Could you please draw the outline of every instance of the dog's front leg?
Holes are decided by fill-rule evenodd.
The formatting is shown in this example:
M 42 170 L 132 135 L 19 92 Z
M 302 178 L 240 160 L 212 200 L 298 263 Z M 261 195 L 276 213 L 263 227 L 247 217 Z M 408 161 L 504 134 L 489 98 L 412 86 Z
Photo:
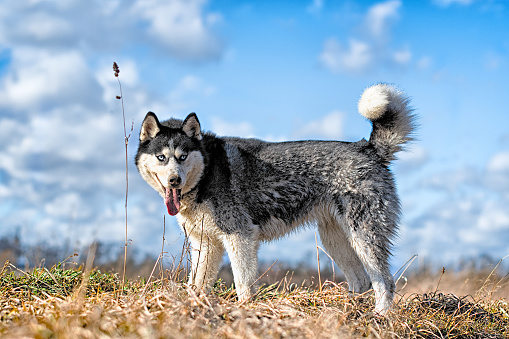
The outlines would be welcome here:
M 243 234 L 237 233 L 225 235 L 223 239 L 224 246 L 229 256 L 231 263 L 238 299 L 241 302 L 248 300 L 251 296 L 251 289 L 257 277 L 257 271 L 258 267 L 257 260 L 258 240 L 256 234 L 251 233 L 252 234 Z
M 192 248 L 191 256 L 192 262 L 192 268 L 189 277 L 189 284 L 195 286 L 198 291 L 202 291 L 208 293 L 216 278 L 222 261 L 222 257 L 224 252 L 224 248 L 221 242 L 204 234 L 202 237 L 198 238 L 190 237 Z

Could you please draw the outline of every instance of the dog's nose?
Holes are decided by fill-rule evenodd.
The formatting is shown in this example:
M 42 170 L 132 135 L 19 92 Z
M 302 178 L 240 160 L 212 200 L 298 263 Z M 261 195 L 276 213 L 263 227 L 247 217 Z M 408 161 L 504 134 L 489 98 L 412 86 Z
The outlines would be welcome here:
M 181 177 L 178 175 L 171 175 L 168 179 L 168 181 L 170 186 L 175 188 L 181 184 Z

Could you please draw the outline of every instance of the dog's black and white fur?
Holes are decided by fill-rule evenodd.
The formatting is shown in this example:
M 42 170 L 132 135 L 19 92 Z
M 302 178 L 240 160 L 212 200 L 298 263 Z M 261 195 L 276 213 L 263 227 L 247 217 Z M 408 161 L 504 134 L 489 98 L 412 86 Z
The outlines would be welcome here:
M 250 298 L 252 285 L 257 278 L 257 252 L 260 241 L 268 241 L 279 238 L 303 225 L 317 224 L 322 243 L 346 277 L 351 291 L 361 293 L 373 288 L 376 300 L 375 312 L 385 314 L 391 306 L 395 286 L 388 264 L 392 239 L 397 229 L 400 212 L 400 205 L 393 176 L 388 167 L 394 156 L 410 140 L 414 127 L 414 117 L 407 97 L 393 86 L 378 84 L 365 90 L 359 102 L 359 112 L 372 122 L 373 128 L 369 141 L 363 140 L 354 143 L 333 141 L 264 142 L 260 140 L 223 137 L 203 132 L 197 117 L 193 112 L 184 121 L 175 119 L 160 122 L 154 113 L 149 112 L 143 121 L 138 152 L 135 160 L 141 176 L 164 197 L 169 214 L 176 215 L 181 226 L 189 237 L 193 248 L 192 259 L 193 267 L 189 283 L 206 292 L 215 281 L 225 249 L 230 257 L 238 299 L 242 301 Z

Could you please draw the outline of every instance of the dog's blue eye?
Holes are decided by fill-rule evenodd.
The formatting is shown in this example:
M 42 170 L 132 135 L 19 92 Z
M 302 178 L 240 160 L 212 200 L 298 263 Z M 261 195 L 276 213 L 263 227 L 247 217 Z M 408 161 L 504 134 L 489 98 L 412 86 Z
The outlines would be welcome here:
M 178 161 L 182 161 L 186 160 L 187 156 L 187 154 L 182 154 L 178 159 L 180 160 Z
M 157 159 L 162 162 L 163 161 L 166 159 L 165 155 L 159 155 L 158 154 Z

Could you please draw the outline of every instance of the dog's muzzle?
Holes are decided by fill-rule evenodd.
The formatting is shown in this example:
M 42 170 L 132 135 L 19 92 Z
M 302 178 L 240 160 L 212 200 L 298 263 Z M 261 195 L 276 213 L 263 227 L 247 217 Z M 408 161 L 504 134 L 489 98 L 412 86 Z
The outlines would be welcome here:
M 169 187 L 174 188 L 178 188 L 182 182 L 182 180 L 180 176 L 178 175 L 171 175 L 168 179 L 168 181 Z

